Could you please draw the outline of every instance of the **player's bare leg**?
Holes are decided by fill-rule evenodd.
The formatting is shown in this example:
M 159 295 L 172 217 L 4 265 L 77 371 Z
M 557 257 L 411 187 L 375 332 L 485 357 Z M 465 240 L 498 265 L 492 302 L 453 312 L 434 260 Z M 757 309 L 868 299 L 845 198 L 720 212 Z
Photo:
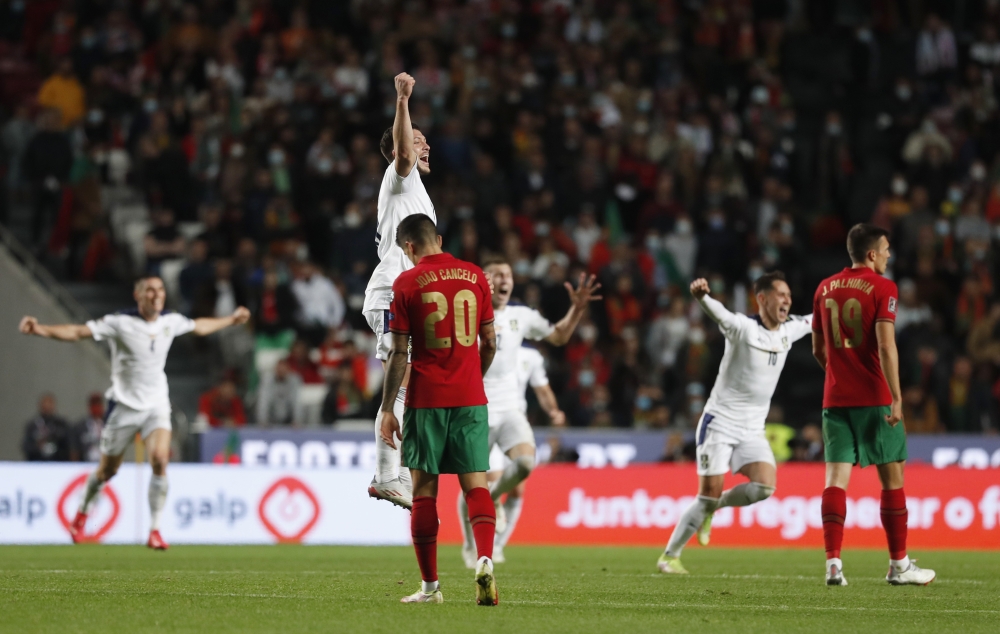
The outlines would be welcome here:
M 510 492 L 529 476 L 535 465 L 535 445 L 528 443 L 521 443 L 509 449 L 506 453 L 511 462 L 503 471 L 500 478 L 491 486 L 491 495 L 495 508 L 497 532 L 502 534 L 506 531 L 507 521 L 505 509 L 501 501 L 502 496 Z
M 382 415 L 381 405 L 376 415 L 376 470 L 375 475 L 368 489 L 369 497 L 385 500 L 409 510 L 412 506 L 413 490 L 410 471 L 401 467 L 401 444 L 394 448 L 388 445 L 381 437 L 378 430 Z M 411 365 L 407 364 L 401 387 L 394 401 L 393 412 L 402 429 L 404 422 L 404 406 Z M 383 360 L 383 369 L 387 366 Z
M 168 491 L 168 483 L 166 475 L 166 468 L 169 461 L 171 438 L 171 431 L 166 429 L 154 429 L 145 440 L 145 445 L 150 461 L 152 472 L 148 492 L 148 499 L 151 516 L 150 531 L 147 546 L 155 550 L 166 550 L 169 546 L 162 538 L 159 531 L 160 519 Z
M 486 472 L 473 472 L 458 475 L 459 483 L 465 495 L 469 511 L 469 517 L 475 539 L 478 559 L 475 570 L 476 598 L 478 605 L 489 606 L 497 605 L 500 600 L 495 580 L 493 561 L 493 549 L 496 531 L 496 521 L 494 505 L 487 486 Z
M 749 481 L 735 486 L 721 493 L 716 509 L 726 507 L 740 507 L 750 505 L 768 498 L 775 492 L 777 478 L 775 466 L 767 462 L 759 461 L 742 466 L 738 473 L 747 477 Z M 703 546 L 708 546 L 710 538 L 712 514 L 708 514 L 697 533 L 698 542 Z
M 932 582 L 937 574 L 932 570 L 920 568 L 908 557 L 906 547 L 908 515 L 904 490 L 904 461 L 896 461 L 876 466 L 882 487 L 881 500 L 881 519 L 886 535 L 890 556 L 890 564 L 886 579 L 891 585 L 926 585 Z
M 122 463 L 123 455 L 113 456 L 102 454 L 97 468 L 88 476 L 79 508 L 69 529 L 70 535 L 74 543 L 78 543 L 84 539 L 86 520 L 106 482 L 110 480 L 116 474 Z
M 657 562 L 657 566 L 660 572 L 667 574 L 688 574 L 680 561 L 680 556 L 686 544 L 712 514 L 718 506 L 724 483 L 724 475 L 718 475 L 699 476 L 699 492 L 697 497 L 682 514 L 675 527 L 664 551 Z

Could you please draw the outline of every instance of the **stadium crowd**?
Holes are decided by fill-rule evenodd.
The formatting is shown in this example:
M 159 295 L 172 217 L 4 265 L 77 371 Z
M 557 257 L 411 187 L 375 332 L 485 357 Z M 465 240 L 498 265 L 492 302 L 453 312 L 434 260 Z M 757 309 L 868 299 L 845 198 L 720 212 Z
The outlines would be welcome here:
M 747 286 L 765 270 L 785 270 L 796 301 L 793 313 L 808 313 L 817 281 L 846 264 L 845 231 L 855 222 L 870 221 L 892 230 L 906 427 L 911 432 L 996 432 L 1000 427 L 1000 314 L 994 241 L 1000 237 L 999 3 L 904 1 L 806 3 L 790 0 L 356 0 L 351 2 L 7 0 L 0 2 L 2 129 L 6 215 L 17 204 L 30 205 L 33 247 L 67 279 L 98 282 L 149 272 L 163 275 L 174 307 L 193 316 L 225 315 L 241 304 L 253 310 L 253 329 L 222 332 L 213 345 L 218 384 L 201 398 L 199 411 L 209 425 L 300 425 L 373 415 L 382 376 L 360 308 L 375 258 L 376 196 L 386 164 L 377 145 L 394 112 L 393 76 L 405 69 L 415 77 L 412 121 L 430 139 L 432 175 L 425 179 L 448 251 L 474 263 L 493 253 L 506 256 L 516 274 L 516 297 L 556 321 L 568 308 L 563 282 L 585 271 L 599 275 L 605 294 L 565 349 L 543 349 L 554 388 L 571 425 L 689 429 L 700 413 L 722 354 L 723 339 L 687 295 L 693 276 L 709 277 L 713 295 L 743 313 L 756 310 Z M 796 455 L 815 455 L 815 427 L 808 427 L 791 444 Z M 796 428 L 818 420 L 821 383 L 815 384 L 812 420 L 788 420 Z M 536 406 L 531 421 L 547 422 Z

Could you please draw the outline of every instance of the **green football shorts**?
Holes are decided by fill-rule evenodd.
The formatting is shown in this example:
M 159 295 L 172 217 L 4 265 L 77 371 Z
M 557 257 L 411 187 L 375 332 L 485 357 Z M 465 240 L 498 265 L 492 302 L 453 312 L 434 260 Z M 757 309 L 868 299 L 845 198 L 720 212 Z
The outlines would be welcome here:
M 894 427 L 886 423 L 885 416 L 890 414 L 891 408 L 886 406 L 852 407 L 827 408 L 822 411 L 823 433 L 825 448 L 825 461 L 857 464 L 863 467 L 873 464 L 877 465 L 907 460 L 907 450 L 905 429 L 902 420 Z
M 457 474 L 488 471 L 490 450 L 487 405 L 447 408 L 406 408 L 404 415 L 402 454 L 403 463 L 407 468 L 416 469 L 432 474 L 452 473 Z

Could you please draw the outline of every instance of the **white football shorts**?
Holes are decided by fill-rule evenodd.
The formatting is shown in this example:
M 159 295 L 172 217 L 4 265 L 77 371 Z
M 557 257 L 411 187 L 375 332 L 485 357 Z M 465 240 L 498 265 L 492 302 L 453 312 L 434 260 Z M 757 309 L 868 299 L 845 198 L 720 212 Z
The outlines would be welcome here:
M 392 334 L 389 330 L 389 308 L 365 311 L 363 315 L 367 323 L 376 336 L 376 358 L 382 361 L 387 361 L 392 347 Z M 387 305 L 391 302 L 392 292 L 390 288 L 380 291 L 374 291 L 380 295 L 376 298 L 378 304 Z
M 510 462 L 509 458 L 500 449 L 497 445 L 492 445 L 489 458 L 489 472 L 503 471 Z
M 112 400 L 109 404 L 105 422 L 100 441 L 100 450 L 102 454 L 112 456 L 119 456 L 123 454 L 128 445 L 138 432 L 144 441 L 154 430 L 160 429 L 171 430 L 171 413 L 170 409 L 135 410 Z
M 491 448 L 495 445 L 499 446 L 501 452 L 505 453 L 517 445 L 525 443 L 535 446 L 534 434 L 525 414 L 518 410 L 503 410 L 499 411 L 488 406 L 489 434 L 489 443 Z
M 711 414 L 704 413 L 696 429 L 697 451 L 697 472 L 699 476 L 723 475 L 729 471 L 735 474 L 746 465 L 756 462 L 764 462 L 775 465 L 773 452 L 762 430 L 758 432 L 750 431 L 743 433 L 733 432 L 731 426 L 726 429 L 713 428 L 713 423 L 719 420 Z

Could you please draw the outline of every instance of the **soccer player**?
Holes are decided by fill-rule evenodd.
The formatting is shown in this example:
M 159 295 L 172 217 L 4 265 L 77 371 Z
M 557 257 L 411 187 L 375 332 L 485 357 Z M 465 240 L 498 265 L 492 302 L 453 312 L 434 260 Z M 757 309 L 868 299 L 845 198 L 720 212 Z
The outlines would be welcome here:
M 104 484 L 116 474 L 122 462 L 124 451 L 138 432 L 141 436 L 153 467 L 147 496 L 152 518 L 147 547 L 164 551 L 169 547 L 159 533 L 160 515 L 166 500 L 168 485 L 166 470 L 170 452 L 171 430 L 171 410 L 167 379 L 164 369 L 169 349 L 174 339 L 189 332 L 203 337 L 230 326 L 246 323 L 251 315 L 245 307 L 238 307 L 230 317 L 192 319 L 163 309 L 166 295 L 162 279 L 156 276 L 147 276 L 137 281 L 133 289 L 137 309 L 109 315 L 82 325 L 41 325 L 35 317 L 25 316 L 18 327 L 23 334 L 71 342 L 87 338 L 108 341 L 112 357 L 112 384 L 106 394 L 108 402 L 100 444 L 100 459 L 98 467 L 87 479 L 81 504 L 69 530 L 75 544 L 82 539 L 87 518 Z
M 826 558 L 826 585 L 847 585 L 840 557 L 846 511 L 846 492 L 853 465 L 875 465 L 882 486 L 881 517 L 889 548 L 890 564 L 886 580 L 893 585 L 926 585 L 935 579 L 935 571 L 918 568 L 907 556 L 906 545 L 908 515 L 904 490 L 904 464 L 907 457 L 906 437 L 902 419 L 902 403 L 894 326 L 898 297 L 896 284 L 883 276 L 890 256 L 888 232 L 869 224 L 857 224 L 848 232 L 847 249 L 853 265 L 822 281 L 815 294 L 812 343 L 814 356 L 826 373 L 823 403 L 823 433 L 825 446 L 826 480 L 822 500 L 822 513 Z
M 518 410 L 526 416 L 528 405 L 525 396 L 527 386 L 531 386 L 542 408 L 548 416 L 553 426 L 565 426 L 565 414 L 559 408 L 556 397 L 550 385 L 544 366 L 544 358 L 538 350 L 523 345 L 518 349 L 517 360 L 517 374 L 519 402 Z M 493 563 L 505 563 L 504 549 L 520 517 L 526 483 L 522 481 L 507 494 L 503 502 L 504 513 L 507 521 L 504 530 L 497 532 L 494 545 Z M 467 512 L 463 496 L 459 494 L 459 512 L 464 542 L 462 553 L 466 566 L 471 569 L 476 566 L 476 551 L 472 536 L 471 526 L 467 520 Z M 490 471 L 487 477 L 490 482 L 497 481 L 511 462 L 496 445 L 492 445 L 490 457 Z
M 363 307 L 363 315 L 377 337 L 376 355 L 385 367 L 391 347 L 391 336 L 387 324 L 392 295 L 392 286 L 398 275 L 414 266 L 394 241 L 398 226 L 403 219 L 414 214 L 426 215 L 436 223 L 435 210 L 420 177 L 430 173 L 429 146 L 423 134 L 412 126 L 407 104 L 416 81 L 409 75 L 401 72 L 394 80 L 397 93 L 395 119 L 392 127 L 385 130 L 379 148 L 389 164 L 384 174 L 377 202 L 378 220 L 376 243 L 380 261 L 373 272 L 367 287 Z M 384 442 L 378 432 L 378 422 L 381 418 L 381 410 L 376 416 L 376 471 L 368 490 L 370 496 L 409 509 L 412 503 L 410 475 L 406 469 L 400 469 L 400 452 Z M 393 408 L 396 420 L 402 420 L 409 375 L 408 367 L 400 384 L 399 393 L 387 404 Z
M 776 488 L 776 468 L 773 453 L 765 436 L 764 426 L 771 400 L 790 348 L 794 342 L 810 334 L 812 317 L 790 317 L 791 292 L 782 272 L 774 271 L 761 276 L 753 284 L 759 313 L 752 317 L 731 312 L 721 303 L 709 296 L 709 285 L 705 279 L 695 280 L 690 287 L 691 292 L 706 313 L 716 322 L 726 339 L 724 354 L 715 383 L 696 430 L 697 471 L 699 478 L 698 496 L 681 516 L 658 563 L 658 569 L 664 573 L 687 573 L 680 560 L 683 548 L 696 531 L 701 545 L 708 545 L 712 515 L 718 508 L 747 506 L 770 497 Z M 723 491 L 725 473 L 729 470 L 750 480 Z
M 492 363 L 496 349 L 490 288 L 482 270 L 441 251 L 441 238 L 430 218 L 418 213 L 401 221 L 395 239 L 415 267 L 400 274 L 394 283 L 389 322 L 392 341 L 384 387 L 380 436 L 393 449 L 397 439 L 402 440 L 403 462 L 411 471 L 413 490 L 411 533 L 422 578 L 422 589 L 402 599 L 403 603 L 442 603 L 437 571 L 437 538 L 439 526 L 436 502 L 439 473 L 456 473 L 466 498 L 478 552 L 475 576 L 478 605 L 496 605 L 499 599 L 493 572 L 492 553 L 495 534 L 495 514 L 486 479 L 489 462 L 489 430 L 483 378 Z M 391 405 L 406 372 L 409 343 L 412 337 L 411 389 L 407 393 L 405 420 L 402 430 Z
M 570 297 L 570 308 L 559 322 L 552 324 L 537 311 L 527 306 L 509 303 L 514 285 L 511 265 L 502 259 L 485 263 L 484 270 L 491 279 L 494 290 L 492 303 L 497 339 L 496 358 L 484 380 L 489 406 L 490 446 L 497 445 L 511 461 L 499 479 L 492 485 L 491 492 L 496 508 L 498 532 L 504 533 L 506 526 L 505 511 L 500 499 L 529 476 L 535 464 L 535 440 L 530 424 L 518 405 L 524 397 L 524 390 L 518 388 L 517 371 L 518 352 L 524 339 L 544 340 L 559 347 L 567 344 L 580 320 L 586 313 L 589 303 L 602 298 L 594 293 L 601 287 L 593 274 L 588 278 L 581 273 L 576 289 L 568 282 L 563 283 Z

